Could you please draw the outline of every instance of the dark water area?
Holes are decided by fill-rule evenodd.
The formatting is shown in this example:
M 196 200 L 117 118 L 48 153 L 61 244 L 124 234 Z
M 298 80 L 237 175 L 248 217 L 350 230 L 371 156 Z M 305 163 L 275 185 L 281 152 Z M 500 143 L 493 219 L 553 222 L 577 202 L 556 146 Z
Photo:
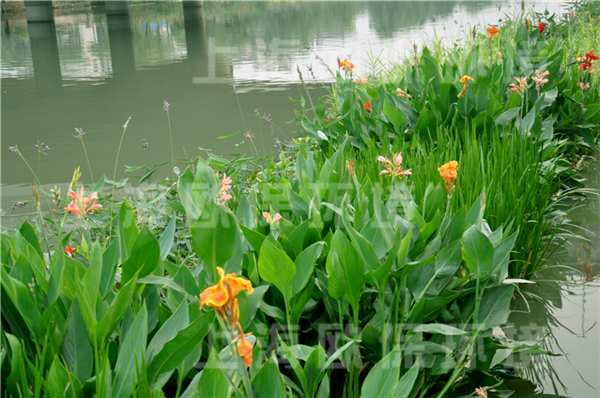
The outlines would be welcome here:
M 332 77 L 327 67 L 335 69 L 337 59 L 352 59 L 357 77 L 385 73 L 385 67 L 402 61 L 416 43 L 420 46 L 438 36 L 449 46 L 476 26 L 480 30 L 520 8 L 520 1 L 306 2 L 204 2 L 203 7 L 184 7 L 181 2 L 130 3 L 127 14 L 109 14 L 104 6 L 81 6 L 76 9 L 55 11 L 53 22 L 28 23 L 24 12 L 3 13 L 1 21 L 1 223 L 6 229 L 18 225 L 33 213 L 32 205 L 13 211 L 13 202 L 31 200 L 32 174 L 19 156 L 6 151 L 16 144 L 40 178 L 45 191 L 57 185 L 65 191 L 75 168 L 81 166 L 83 183 L 92 183 L 80 139 L 74 138 L 76 126 L 86 132 L 84 139 L 95 178 L 112 175 L 123 124 L 131 116 L 119 159 L 117 179 L 125 178 L 125 166 L 153 165 L 170 159 L 170 137 L 163 101 L 169 101 L 175 157 L 196 157 L 204 147 L 218 154 L 253 154 L 254 149 L 243 133 L 250 131 L 259 152 L 266 153 L 274 148 L 276 138 L 283 141 L 295 138 L 294 112 L 301 107 L 289 98 L 309 100 L 297 72 L 300 68 L 313 101 L 325 94 Z M 507 359 L 517 374 L 533 383 L 515 382 L 516 397 L 600 397 L 600 304 L 599 283 L 593 275 L 600 245 L 600 200 L 590 197 L 569 218 L 582 238 L 571 241 L 548 262 L 549 270 L 539 275 L 535 285 L 523 285 L 515 298 L 510 324 L 504 329 L 506 336 L 532 340 L 542 338 L 544 348 L 563 355 L 554 357 L 520 355 Z M 537 11 L 564 12 L 565 2 L 526 2 Z M 586 173 L 589 188 L 600 188 L 597 164 L 590 164 Z M 50 146 L 49 154 L 39 156 L 35 147 L 38 140 Z M 172 175 L 168 163 L 158 171 L 160 179 Z M 238 132 L 234 138 L 217 139 Z M 136 183 L 125 186 L 132 193 Z M 264 122 L 269 115 L 274 123 Z

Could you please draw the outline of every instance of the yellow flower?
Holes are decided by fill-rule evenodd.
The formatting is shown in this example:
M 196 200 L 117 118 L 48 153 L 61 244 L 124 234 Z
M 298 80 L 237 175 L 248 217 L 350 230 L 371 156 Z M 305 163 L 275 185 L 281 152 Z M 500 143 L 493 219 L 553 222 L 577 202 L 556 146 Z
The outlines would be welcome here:
M 466 83 L 464 84 L 468 83 L 468 80 L 470 80 L 474 81 L 474 79 L 467 75 L 464 75 L 460 80 L 461 83 Z

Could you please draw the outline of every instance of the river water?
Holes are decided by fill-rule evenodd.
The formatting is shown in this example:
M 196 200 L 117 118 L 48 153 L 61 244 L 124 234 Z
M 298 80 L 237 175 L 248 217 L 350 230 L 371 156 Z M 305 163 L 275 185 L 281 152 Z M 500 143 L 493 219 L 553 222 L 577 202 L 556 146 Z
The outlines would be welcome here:
M 295 136 L 294 111 L 301 109 L 290 98 L 309 100 L 298 74 L 299 68 L 313 100 L 327 93 L 326 84 L 331 81 L 338 59 L 350 59 L 356 66 L 354 73 L 361 77 L 384 72 L 388 65 L 401 62 L 412 49 L 437 37 L 449 45 L 464 38 L 475 26 L 479 32 L 520 9 L 520 1 L 282 2 L 204 2 L 204 7 L 183 7 L 180 2 L 131 3 L 128 15 L 107 15 L 105 7 L 82 3 L 73 8 L 56 9 L 54 23 L 28 24 L 23 11 L 3 12 L 1 23 L 1 223 L 6 229 L 17 225 L 34 210 L 31 204 L 15 211 L 12 203 L 31 200 L 32 174 L 20 157 L 6 150 L 16 144 L 47 190 L 57 185 L 64 192 L 76 166 L 81 166 L 83 183 L 92 183 L 83 149 L 74 129 L 82 127 L 87 151 L 96 181 L 104 173 L 111 179 L 124 122 L 131 116 L 119 159 L 117 180 L 125 177 L 125 166 L 150 165 L 170 160 L 169 126 L 163 100 L 168 102 L 176 158 L 196 157 L 204 147 L 220 154 L 253 154 L 254 148 L 244 134 L 249 131 L 260 154 L 273 149 L 277 139 L 285 141 Z M 546 343 L 553 352 L 569 354 L 557 357 L 516 358 L 511 362 L 518 372 L 536 384 L 519 386 L 521 396 L 600 397 L 600 353 L 598 327 L 600 300 L 597 281 L 587 281 L 576 271 L 560 271 L 565 280 L 556 282 L 556 274 L 523 289 L 531 303 L 515 302 L 514 327 L 506 332 L 534 338 L 549 333 Z M 551 259 L 551 264 L 563 264 L 579 269 L 597 259 L 599 225 L 599 201 L 590 199 L 572 217 L 573 223 L 588 231 L 582 234 L 586 239 L 568 244 L 564 253 Z M 560 2 L 525 2 L 537 12 L 565 13 L 565 5 Z M 39 155 L 35 146 L 38 141 L 51 147 L 46 155 Z M 171 175 L 169 164 L 158 170 L 160 179 Z M 535 302 L 533 294 L 553 299 Z M 239 132 L 234 138 L 217 139 Z M 593 177 L 590 187 L 599 187 Z

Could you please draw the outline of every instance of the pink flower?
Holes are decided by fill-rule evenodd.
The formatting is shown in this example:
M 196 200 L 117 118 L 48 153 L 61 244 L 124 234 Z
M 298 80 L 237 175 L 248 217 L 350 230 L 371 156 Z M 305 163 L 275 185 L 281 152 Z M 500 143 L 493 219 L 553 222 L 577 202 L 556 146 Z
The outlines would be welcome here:
M 273 225 L 278 224 L 278 221 L 283 218 L 279 213 L 276 213 L 274 217 L 274 218 L 267 212 L 263 212 L 263 215 L 266 219 L 268 223 Z
M 590 88 L 590 86 L 589 82 L 584 85 L 584 83 L 582 82 L 578 82 L 577 85 L 578 86 L 583 90 L 586 90 Z
M 363 84 L 368 82 L 369 76 L 362 78 L 354 78 L 353 80 L 354 82 L 363 83 Z
M 225 202 L 231 199 L 232 199 L 232 195 L 226 193 L 233 187 L 230 184 L 232 183 L 232 179 L 230 178 L 224 173 L 221 179 L 220 184 L 220 189 L 218 193 L 219 198 L 218 199 L 219 203 L 221 204 L 225 204 Z M 219 172 L 217 172 L 217 177 L 219 176 Z
M 498 57 L 502 59 L 503 58 L 503 54 L 499 51 L 497 53 Z
M 527 77 L 525 77 L 519 78 L 515 76 L 514 78 L 516 79 L 519 84 L 512 83 L 510 84 L 511 90 L 512 91 L 517 92 L 522 95 L 524 91 L 528 86 L 527 81 L 526 83 Z
M 102 207 L 102 205 L 96 203 L 98 197 L 96 192 L 92 193 L 89 197 L 84 197 L 84 187 L 82 186 L 78 194 L 74 190 L 69 191 L 68 196 L 73 199 L 65 209 L 65 212 L 71 212 L 78 215 L 81 220 L 86 214 L 92 214 L 94 210 L 98 209 Z
M 403 170 L 402 165 L 402 160 L 401 152 L 393 156 L 393 162 L 390 160 L 382 156 L 378 156 L 377 159 L 379 162 L 383 163 L 384 170 L 380 171 L 380 175 L 393 175 L 401 178 L 412 174 L 410 169 L 406 170 Z
M 542 73 L 538 70 L 535 71 L 536 75 L 532 77 L 532 81 L 533 79 L 536 84 L 536 90 L 540 90 L 538 89 L 550 80 L 544 78 L 549 75 L 549 71 L 546 71 Z

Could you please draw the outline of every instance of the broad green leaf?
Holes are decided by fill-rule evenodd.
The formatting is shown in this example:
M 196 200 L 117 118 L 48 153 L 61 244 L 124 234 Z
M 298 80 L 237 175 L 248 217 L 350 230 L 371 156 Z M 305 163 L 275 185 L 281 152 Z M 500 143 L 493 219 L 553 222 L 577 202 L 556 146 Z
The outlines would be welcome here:
M 44 258 L 44 255 L 36 233 L 34 229 L 28 221 L 24 221 L 20 228 L 19 227 L 19 232 L 24 239 L 33 247 L 40 257 L 40 258 Z
M 283 379 L 274 360 L 275 359 L 269 359 L 260 369 L 253 379 L 251 384 L 254 392 L 254 396 L 258 398 L 283 398 L 287 397 L 285 386 Z
M 98 323 L 96 327 L 96 344 L 99 346 L 103 346 L 107 343 L 106 339 L 110 336 L 122 319 L 131 302 L 137 283 L 137 275 L 135 275 L 133 279 L 123 286 L 113 300 L 108 310 L 102 319 Z
M 4 267 L 0 267 L 1 277 L 1 283 L 5 290 L 7 296 L 3 296 L 1 300 L 10 300 L 24 320 L 32 334 L 35 332 L 35 326 L 41 314 L 40 313 L 38 307 L 31 294 L 27 286 L 26 286 L 19 281 L 9 276 Z
M 138 277 L 142 278 L 152 273 L 158 264 L 160 256 L 160 246 L 158 241 L 150 231 L 144 226 L 138 236 L 132 248 L 130 258 L 121 265 L 122 269 L 122 276 L 121 283 L 125 284 L 132 278 L 134 274 L 138 273 Z
M 41 257 L 36 249 L 22 236 L 20 232 L 16 232 L 13 236 L 11 245 L 12 249 L 11 253 L 13 258 L 14 263 L 21 254 L 28 262 L 35 276 L 36 282 L 42 290 L 43 292 L 47 292 L 48 288 L 48 282 L 46 274 L 47 274 L 46 265 L 42 255 Z
M 444 324 L 435 323 L 431 324 L 422 324 L 411 330 L 416 333 L 419 332 L 423 332 L 432 334 L 453 335 L 460 335 L 468 333 L 463 330 Z
M 146 364 L 150 364 L 157 353 L 161 351 L 165 344 L 176 336 L 178 332 L 188 326 L 189 321 L 188 308 L 183 302 L 175 312 L 171 315 L 154 336 L 147 347 L 145 358 L 146 360 Z
M 160 256 L 161 260 L 165 260 L 169 253 L 172 245 L 173 245 L 173 241 L 174 237 L 176 224 L 177 220 L 176 216 L 173 216 L 170 221 L 159 240 L 160 250 Z
M 104 252 L 102 256 L 102 270 L 99 287 L 100 295 L 104 298 L 112 288 L 115 277 L 116 272 L 116 268 L 119 260 L 119 240 L 114 240 Z
M 260 250 L 258 267 L 261 278 L 272 283 L 282 294 L 286 303 L 286 307 L 289 308 L 290 300 L 292 296 L 292 286 L 294 278 L 296 274 L 296 266 L 287 255 L 272 244 L 269 240 L 265 240 Z
M 418 375 L 419 369 L 419 360 L 417 359 L 416 363 L 410 368 L 408 372 L 401 377 L 396 386 L 393 394 L 393 398 L 408 398 L 412 390 Z
M 477 328 L 480 330 L 485 330 L 500 326 L 507 322 L 510 311 L 510 304 L 514 291 L 514 285 L 502 285 L 486 291 L 483 296 L 480 305 L 477 320 Z
M 300 382 L 300 386 L 305 393 L 308 394 L 307 385 L 308 387 L 306 376 L 304 371 L 297 359 L 288 346 L 284 342 L 278 334 L 280 346 L 278 352 L 286 359 L 287 359 L 294 373 Z
M 187 327 L 177 333 L 177 335 L 163 346 L 162 350 L 157 353 L 152 361 L 147 368 L 148 381 L 153 384 L 160 375 L 175 369 L 203 340 L 214 320 L 215 311 L 211 311 L 203 314 Z
M 192 245 L 198 257 L 204 261 L 204 268 L 210 281 L 214 284 L 218 283 L 219 277 L 217 273 L 216 267 L 224 267 L 226 262 L 231 258 L 234 252 L 234 247 L 233 242 L 235 241 L 237 232 L 236 221 L 233 215 L 211 201 L 208 201 L 202 214 L 198 221 L 191 227 L 192 241 Z
M 350 303 L 354 309 L 357 309 L 364 286 L 364 271 L 365 267 L 364 262 L 352 245 L 340 230 L 337 230 L 332 239 L 332 248 L 330 252 L 331 260 L 327 262 L 327 271 L 329 275 L 328 284 L 332 297 L 339 299 L 341 292 Z M 336 297 L 333 292 L 336 292 Z
M 207 398 L 226 397 L 228 396 L 229 384 L 219 366 L 220 362 L 218 355 L 214 349 L 210 353 L 208 362 L 203 369 L 197 386 L 201 398 Z
M 326 361 L 325 356 L 325 352 L 321 345 L 319 345 L 311 352 L 305 364 L 304 368 L 304 372 L 306 376 L 308 393 L 308 396 L 314 396 L 317 386 L 321 381 L 325 375 L 323 369 Z
M 157 285 L 166 286 L 180 293 L 185 296 L 189 300 L 197 300 L 197 298 L 191 295 L 181 286 L 174 281 L 174 280 L 167 277 L 161 277 L 153 275 L 149 275 L 144 278 L 137 280 L 137 283 L 142 284 L 150 284 Z
M 307 283 L 309 278 L 313 276 L 314 264 L 321 254 L 324 242 L 317 242 L 305 249 L 295 260 L 296 275 L 294 277 L 292 284 L 292 296 L 294 296 L 303 290 Z
M 383 398 L 391 398 L 398 380 L 401 362 L 400 348 L 397 345 L 391 352 L 380 361 L 371 369 L 363 383 L 361 390 L 364 397 Z
M 118 224 L 119 244 L 119 250 L 121 261 L 121 263 L 125 262 L 130 256 L 132 248 L 139 234 L 139 230 L 136 224 L 136 217 L 134 212 L 126 198 L 121 206 L 118 217 L 117 226 Z
M 201 211 L 197 206 L 194 199 L 192 192 L 193 192 L 193 185 L 195 177 L 190 168 L 188 167 L 184 173 L 179 177 L 178 184 L 178 193 L 182 204 L 185 210 L 188 220 L 189 225 L 192 225 L 196 222 L 200 215 Z
M 47 295 L 44 300 L 44 307 L 48 308 L 52 305 L 59 295 L 62 288 L 62 281 L 64 265 L 65 265 L 64 254 L 61 252 L 56 252 L 53 256 L 53 264 L 48 287 L 48 291 Z
M 61 348 L 62 354 L 68 369 L 73 372 L 80 382 L 84 383 L 92 374 L 93 364 L 93 350 L 81 311 L 78 298 L 75 298 L 71 305 L 65 328 L 63 343 Z
M 115 371 L 116 375 L 113 385 L 113 398 L 129 398 L 133 392 L 134 386 L 138 381 L 136 378 L 136 364 L 140 364 L 144 355 L 148 330 L 147 311 L 144 303 L 129 330 L 120 348 L 118 357 L 115 366 Z
M 463 238 L 462 255 L 468 268 L 476 274 L 481 279 L 483 279 L 490 275 L 494 254 L 494 250 L 493 246 L 489 240 L 476 226 L 472 226 L 464 233 Z

